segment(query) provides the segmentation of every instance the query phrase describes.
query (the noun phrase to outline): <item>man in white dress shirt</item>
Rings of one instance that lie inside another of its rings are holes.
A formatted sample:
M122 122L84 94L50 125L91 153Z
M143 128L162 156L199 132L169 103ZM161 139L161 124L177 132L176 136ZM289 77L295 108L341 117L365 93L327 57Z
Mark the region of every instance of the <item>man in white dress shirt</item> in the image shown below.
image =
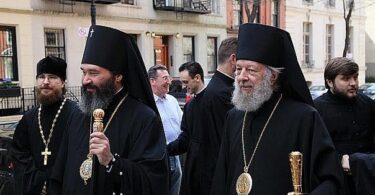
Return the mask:
M180 127L182 116L182 111L179 106L177 99L172 96L168 94L171 82L171 78L165 65L154 65L148 70L148 74L157 107L161 117L164 130L166 138L167 144L176 139L179 135L181 131ZM170 195L178 195L180 187L181 181L181 175L182 175L180 162L179 160L179 156L169 156L170 176Z

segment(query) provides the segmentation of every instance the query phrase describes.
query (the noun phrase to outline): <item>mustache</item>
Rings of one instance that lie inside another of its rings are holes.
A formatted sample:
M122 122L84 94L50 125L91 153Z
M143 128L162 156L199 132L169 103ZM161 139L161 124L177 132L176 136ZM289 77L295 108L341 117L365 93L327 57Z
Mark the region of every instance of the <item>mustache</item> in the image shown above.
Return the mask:
M90 83L88 84L83 85L83 88L99 88L92 83Z
M53 89L51 87L47 86L43 87L39 87L39 89Z
M82 86L82 87L85 92L87 92L87 89L92 89L99 90L101 89L97 86L91 83L87 84Z

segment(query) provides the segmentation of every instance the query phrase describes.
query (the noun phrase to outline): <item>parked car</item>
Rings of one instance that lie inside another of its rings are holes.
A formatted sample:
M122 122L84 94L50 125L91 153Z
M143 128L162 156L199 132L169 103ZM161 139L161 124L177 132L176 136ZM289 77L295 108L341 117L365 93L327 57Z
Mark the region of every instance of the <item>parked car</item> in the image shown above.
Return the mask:
M13 137L15 129L18 123L18 121L14 121L16 122L12 122L0 124L0 194L14 194L14 182L12 164L9 157L9 151L10 147Z
M375 85L373 85L367 88L367 89L363 91L363 93L372 99L375 99Z
M175 97L176 98L178 102L180 107L181 107L182 109L186 102L186 90L187 89L183 88L182 83L178 78L173 78L173 79L169 88L169 94Z
M366 90L370 87L375 85L375 83L366 83L359 86L359 92L365 93Z
M325 85L314 85L316 86L312 86L309 88L311 96L312 96L312 99L314 99L318 97L327 91L327 88L326 90Z

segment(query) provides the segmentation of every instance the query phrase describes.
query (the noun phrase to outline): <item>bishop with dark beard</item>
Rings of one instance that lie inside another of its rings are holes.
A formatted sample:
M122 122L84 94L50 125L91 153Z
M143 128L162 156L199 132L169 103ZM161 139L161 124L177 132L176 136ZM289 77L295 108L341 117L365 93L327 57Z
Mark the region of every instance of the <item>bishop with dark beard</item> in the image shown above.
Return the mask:
M69 131L64 135L63 144L51 181L53 194L78 195L101 195L124 194L145 195L168 194L168 175L169 169L167 163L166 143L162 125L147 76L145 67L137 46L133 39L127 34L118 30L102 26L93 26L89 29L91 33L88 38L81 65L82 75L82 99L80 103L80 112L75 112L68 124ZM104 109L105 114L103 120L104 132L93 132L92 125L93 121L92 112L98 108Z
M15 163L15 194L33 195L38 194L45 194L50 192L49 184L50 175L58 153L63 134L67 130L65 126L69 117L78 107L76 103L64 97L66 89L65 87L66 71L67 63L62 59L48 55L47 57L39 61L37 65L36 88L36 95L39 105L25 113L16 128L10 153L11 157Z
M211 190L211 194L217 195L252 194L250 195L283 195L293 191L293 187L288 155L291 151L300 151L303 155L303 167L302 186L303 192L311 194L328 195L337 194L342 182L342 175L339 162L335 155L335 150L327 130L319 115L315 109L295 54L289 33L273 27L256 24L242 24L239 29L236 70L235 77L235 88L232 100L235 107L228 112L225 124L221 147Z

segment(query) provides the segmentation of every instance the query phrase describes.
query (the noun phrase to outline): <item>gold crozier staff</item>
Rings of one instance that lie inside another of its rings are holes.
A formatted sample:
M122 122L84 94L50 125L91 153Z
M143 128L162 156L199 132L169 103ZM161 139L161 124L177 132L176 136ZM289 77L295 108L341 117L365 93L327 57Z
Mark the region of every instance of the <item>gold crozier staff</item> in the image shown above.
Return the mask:
M84 181L85 185L87 185L87 180L91 178L92 176L93 157L93 156L90 152L87 156L87 159L81 164L80 169L80 175L81 177ZM100 109L95 109L93 112L94 121L93 124L92 129L93 127L93 132L103 132L103 127L104 127L103 123L103 119L105 114L104 110Z
M288 195L301 195L305 194L302 191L302 173L303 157L302 153L301 153L298 151L294 151L289 154L289 159L290 163L292 180L293 188L294 189L293 192L288 193Z

